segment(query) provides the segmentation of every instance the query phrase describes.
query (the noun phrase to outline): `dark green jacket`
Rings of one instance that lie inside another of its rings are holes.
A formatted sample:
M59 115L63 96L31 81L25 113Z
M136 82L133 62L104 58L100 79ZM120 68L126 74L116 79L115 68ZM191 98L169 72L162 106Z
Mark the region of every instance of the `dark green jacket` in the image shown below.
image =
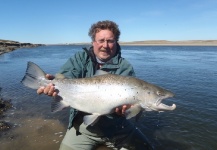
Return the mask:
M62 66L60 72L58 72L62 74L67 78L79 78L92 77L95 73L97 69L97 65L98 65L96 61L95 56L93 52L93 48L91 46L89 50L88 51L85 47L84 50L84 51L77 52L73 57L69 58L67 62ZM125 59L121 57L121 54L120 47L118 44L118 47L117 54L109 61L100 68L100 69L108 72L112 74L116 74L126 76L135 76L135 74L132 65ZM70 111L69 126L70 129L73 125L73 120L77 113L77 110L76 110L72 108Z

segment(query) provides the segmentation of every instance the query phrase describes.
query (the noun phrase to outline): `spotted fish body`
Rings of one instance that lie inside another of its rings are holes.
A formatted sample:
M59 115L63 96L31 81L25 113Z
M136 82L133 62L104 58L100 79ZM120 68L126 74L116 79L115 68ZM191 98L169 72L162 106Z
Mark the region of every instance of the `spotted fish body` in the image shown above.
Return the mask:
M88 125L93 124L100 116L113 113L116 108L126 104L132 105L132 107L126 111L126 117L127 119L131 118L135 116L142 110L150 111L154 110L155 111L174 110L176 107L176 105L168 106L160 102L164 99L169 98L174 96L174 94L167 90L134 77L128 77L117 75L109 74L103 71L98 71L95 76L89 78L69 79L63 79L57 78L53 80L47 80L45 77L45 73L35 64L29 61L28 63L26 74L21 82L26 86L33 89L37 89L41 86L45 86L50 83L54 84L56 89L59 91L58 96L54 97L54 101L52 104L52 111L57 111L61 110L66 107L70 106L80 111L85 112L91 114L84 117L84 123Z

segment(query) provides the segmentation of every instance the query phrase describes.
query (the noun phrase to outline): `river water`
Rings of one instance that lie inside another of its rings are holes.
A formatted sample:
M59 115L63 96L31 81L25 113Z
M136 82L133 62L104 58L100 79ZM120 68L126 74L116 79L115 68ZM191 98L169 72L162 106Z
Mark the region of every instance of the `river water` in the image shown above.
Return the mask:
M156 150L213 150L217 149L217 69L217 47L205 46L207 47L197 46L122 46L122 56L126 58L134 67L137 77L144 80L168 89L177 95L175 98L163 102L170 105L175 102L177 109L173 111L168 111L160 113L156 112L145 112L139 122L135 123L147 137ZM32 150L37 149L46 150L50 149L57 150L64 135L67 128L69 109L66 109L60 112L54 113L50 113L50 106L51 98L43 95L37 95L35 90L24 87L20 82L25 72L27 62L31 61L39 65L45 71L51 74L55 74L66 60L76 52L81 50L82 46L74 46L67 45L63 46L44 46L33 48L23 48L6 54L0 55L0 87L2 88L1 95L4 99L11 99L13 104L13 108L6 112L4 116L0 119L10 123L12 127L9 131L5 132L0 131L0 140L1 150Z

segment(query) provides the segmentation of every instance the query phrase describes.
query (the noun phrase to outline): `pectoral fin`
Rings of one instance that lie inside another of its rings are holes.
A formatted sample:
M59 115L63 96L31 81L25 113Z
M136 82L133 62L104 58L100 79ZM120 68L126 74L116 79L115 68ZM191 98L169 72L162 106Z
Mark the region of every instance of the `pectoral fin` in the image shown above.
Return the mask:
M89 125L94 125L98 120L100 115L98 114L94 114L90 115L85 115L83 118L84 124L88 126Z
M140 113L141 109L141 107L138 103L137 105L134 105L130 108L125 111L126 120L127 119L129 119L135 116Z
M54 99L51 104L51 111L54 112L60 111L65 108L70 106L68 105L70 104L67 104L64 100L63 102L62 97L57 95Z

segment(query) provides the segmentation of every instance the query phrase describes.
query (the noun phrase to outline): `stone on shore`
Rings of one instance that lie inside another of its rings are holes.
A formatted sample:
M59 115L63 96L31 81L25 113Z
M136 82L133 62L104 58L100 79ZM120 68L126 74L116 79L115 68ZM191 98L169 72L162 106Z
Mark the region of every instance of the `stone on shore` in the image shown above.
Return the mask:
M5 100L1 97L1 93L0 96L0 119L3 118L4 118L4 117L3 113L7 110L12 107L12 104L10 100ZM3 131L9 130L11 127L10 123L6 122L7 121L0 120L0 132ZM1 86L0 88L0 93L1 91Z

